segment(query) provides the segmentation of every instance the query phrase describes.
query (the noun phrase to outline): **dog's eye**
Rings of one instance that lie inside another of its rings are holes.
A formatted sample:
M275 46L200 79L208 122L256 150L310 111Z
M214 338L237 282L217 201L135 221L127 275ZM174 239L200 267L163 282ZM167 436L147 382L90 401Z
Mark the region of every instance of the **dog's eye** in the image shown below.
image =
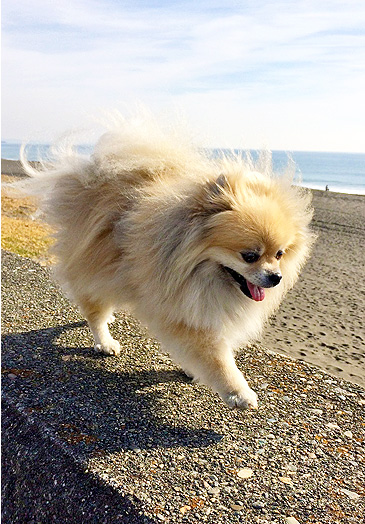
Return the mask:
M282 257L284 253L282 250L280 250L276 253L275 258L278 260L280 260Z
M253 263L259 260L260 256L258 253L252 252L242 252L241 255L244 261L248 263Z

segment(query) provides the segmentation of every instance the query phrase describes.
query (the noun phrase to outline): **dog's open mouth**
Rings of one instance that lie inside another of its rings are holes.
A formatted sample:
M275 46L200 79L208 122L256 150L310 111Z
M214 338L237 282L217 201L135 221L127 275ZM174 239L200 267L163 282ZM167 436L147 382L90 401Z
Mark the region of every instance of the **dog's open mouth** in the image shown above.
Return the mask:
M239 285L241 290L247 297L252 299L255 301L262 301L265 297L265 293L263 288L259 286L253 284L247 280L241 275L232 269L224 265L224 268L232 277Z

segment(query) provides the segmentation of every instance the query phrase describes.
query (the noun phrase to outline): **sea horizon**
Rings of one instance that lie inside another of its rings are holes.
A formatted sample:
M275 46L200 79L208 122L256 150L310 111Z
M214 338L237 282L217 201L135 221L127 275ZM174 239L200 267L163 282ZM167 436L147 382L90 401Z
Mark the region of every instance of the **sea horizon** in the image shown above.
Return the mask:
M314 189L325 190L327 186L330 191L352 194L365 195L365 153L316 151L271 150L273 168L274 172L283 172L294 163L295 169L295 178L302 186ZM31 143L26 145L26 155L29 161L37 161L49 157L51 144L47 143ZM1 159L16 161L20 159L20 150L22 143L19 141L3 140L1 144ZM260 154L260 150L251 150L219 148L205 148L210 153L216 156L220 153L249 154L255 159ZM92 152L95 144L79 144L74 147L82 154L89 156Z

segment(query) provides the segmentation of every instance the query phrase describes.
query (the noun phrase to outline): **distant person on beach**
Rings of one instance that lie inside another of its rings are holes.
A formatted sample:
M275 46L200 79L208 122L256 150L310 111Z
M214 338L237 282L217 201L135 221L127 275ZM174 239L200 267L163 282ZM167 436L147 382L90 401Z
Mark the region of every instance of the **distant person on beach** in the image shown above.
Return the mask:
M326 185L325 190L328 191L329 191L329 187L330 186Z

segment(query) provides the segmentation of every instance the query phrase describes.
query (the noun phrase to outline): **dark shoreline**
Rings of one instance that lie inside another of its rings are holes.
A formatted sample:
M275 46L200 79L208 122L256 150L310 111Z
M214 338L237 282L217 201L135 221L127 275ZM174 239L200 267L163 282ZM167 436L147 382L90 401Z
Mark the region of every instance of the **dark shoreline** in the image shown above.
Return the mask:
M27 176L25 174L20 160L13 160L1 159L1 174L5 174L10 176L23 177ZM40 162L30 161L29 163L32 167L36 167L40 165Z

